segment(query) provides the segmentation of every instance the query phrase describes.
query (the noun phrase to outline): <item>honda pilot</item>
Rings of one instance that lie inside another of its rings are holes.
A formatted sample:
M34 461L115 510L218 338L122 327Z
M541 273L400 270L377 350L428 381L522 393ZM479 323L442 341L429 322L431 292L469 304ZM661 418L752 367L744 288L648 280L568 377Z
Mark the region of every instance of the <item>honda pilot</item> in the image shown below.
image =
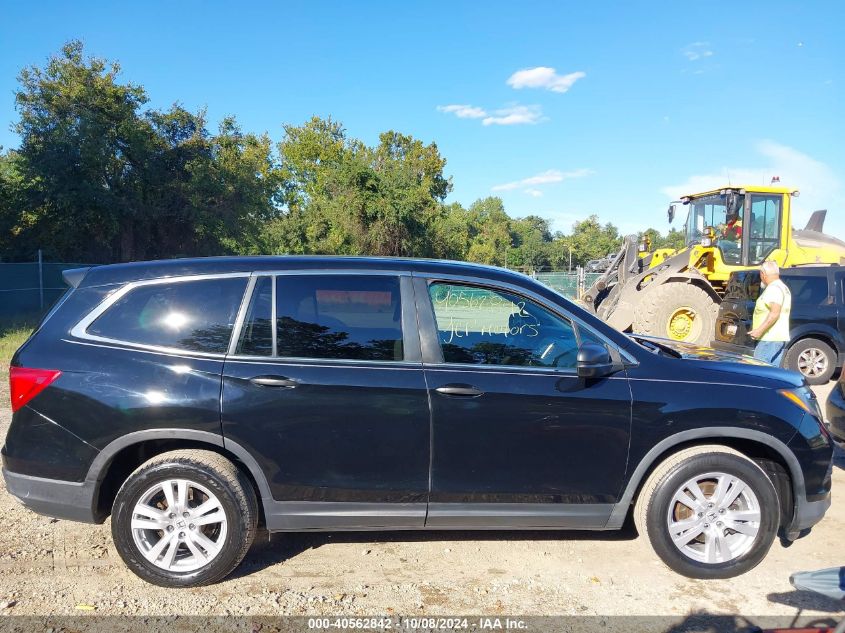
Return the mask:
M69 289L11 360L12 421L2 452L6 490L34 511L62 519L98 523L110 516L114 547L131 570L150 583L177 588L222 580L243 560L260 523L271 532L318 530L617 530L630 515L662 561L678 573L695 578L728 578L750 570L762 560L777 536L795 540L821 519L830 504L832 446L816 401L802 376L742 357L684 344L622 334L539 282L504 269L454 262L380 258L306 257L242 257L177 260L110 265L66 271Z

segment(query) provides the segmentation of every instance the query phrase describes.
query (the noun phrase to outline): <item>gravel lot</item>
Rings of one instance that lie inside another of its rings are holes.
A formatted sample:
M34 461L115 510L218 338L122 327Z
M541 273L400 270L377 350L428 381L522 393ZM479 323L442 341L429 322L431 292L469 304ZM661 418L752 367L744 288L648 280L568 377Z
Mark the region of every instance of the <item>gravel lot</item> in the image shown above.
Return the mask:
M261 535L234 577L212 587L170 591L147 585L127 571L112 547L109 523L93 526L49 519L25 510L3 489L0 493L0 614L37 615L83 614L190 615L347 615L480 614L657 615L724 614L807 616L839 617L842 604L792 590L788 580L791 572L843 565L842 535L845 531L845 504L836 499L825 520L808 536L786 549L776 542L766 560L750 574L728 581L694 581L678 576L663 566L632 526L619 533L561 532L497 532L361 533ZM845 456L839 451L834 475L835 487L845 486ZM0 409L0 437L5 437L11 411ZM825 398L830 386L818 390Z

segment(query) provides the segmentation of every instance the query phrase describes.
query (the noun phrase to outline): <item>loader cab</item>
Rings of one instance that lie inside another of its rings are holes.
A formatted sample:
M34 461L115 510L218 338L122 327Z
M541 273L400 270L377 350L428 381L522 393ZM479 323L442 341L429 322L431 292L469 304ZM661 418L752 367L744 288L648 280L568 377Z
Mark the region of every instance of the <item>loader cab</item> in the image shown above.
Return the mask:
M725 265L747 267L759 265L768 258L778 249L786 247L781 228L784 224L784 200L788 198L783 192L767 191L751 191L744 189L724 189L681 199L689 207L685 229L686 242L688 246L699 245L706 248L712 247L717 249L721 260Z

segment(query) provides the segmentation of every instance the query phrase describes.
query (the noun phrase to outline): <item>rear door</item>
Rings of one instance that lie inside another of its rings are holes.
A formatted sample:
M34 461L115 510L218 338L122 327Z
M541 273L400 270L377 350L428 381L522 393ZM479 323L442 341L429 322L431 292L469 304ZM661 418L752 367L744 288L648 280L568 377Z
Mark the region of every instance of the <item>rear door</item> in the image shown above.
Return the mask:
M803 336L821 333L828 337L836 335L839 305L834 296L835 291L833 285L829 283L828 271L801 274L801 272L785 271L781 279L791 291L792 301L790 320L790 332L792 340Z
M417 527L423 526L428 492L430 415L411 292L410 278L395 274L351 274L345 273L256 275L223 372L222 419L225 438L246 448L258 461L268 481L273 499L264 502L270 529Z

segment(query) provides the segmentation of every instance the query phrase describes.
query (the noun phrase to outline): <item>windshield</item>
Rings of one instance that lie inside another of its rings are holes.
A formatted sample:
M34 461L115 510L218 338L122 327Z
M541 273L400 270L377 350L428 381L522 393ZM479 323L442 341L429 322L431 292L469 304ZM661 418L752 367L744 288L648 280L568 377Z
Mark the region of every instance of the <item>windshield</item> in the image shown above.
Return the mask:
M718 247L721 252L723 260L728 264L740 264L741 254L742 223L741 219L744 201L744 196L732 192L726 195L717 194L693 199L689 204L689 209L685 231L686 245L699 244L706 236L706 229L711 226L713 230L714 245Z

